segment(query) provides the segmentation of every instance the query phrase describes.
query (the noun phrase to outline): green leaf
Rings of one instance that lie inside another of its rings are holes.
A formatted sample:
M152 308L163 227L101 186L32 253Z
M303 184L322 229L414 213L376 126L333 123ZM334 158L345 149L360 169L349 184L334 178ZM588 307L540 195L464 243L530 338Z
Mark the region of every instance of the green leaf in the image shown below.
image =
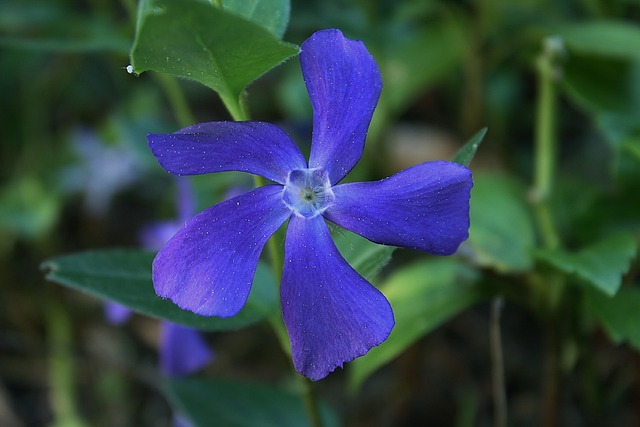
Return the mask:
M525 271L532 267L532 258L531 251L534 246L535 237L532 219L525 199L526 191L523 185L508 176L499 174L475 174L470 204L470 219L471 223L469 241L464 245L476 263L481 266L491 267L501 272Z
M282 42L266 29L234 14L217 8L208 3L197 0L141 0L136 35L131 55L131 63L136 73L152 70L176 75L197 81L217 91L235 119L245 116L240 107L240 95L247 85L272 68L298 53L298 46Z
M388 339L379 346L371 349L368 354L351 363L349 373L349 384L352 389L357 389L369 375L397 356L413 343L471 305L479 301L485 296L483 291L475 284L476 272L452 257L421 261L395 271L380 288L393 307L396 324Z
M624 115L614 114L599 114L598 119L598 127L602 132L613 151L612 171L618 185L637 194L637 188L640 183L640 132L640 122L637 118L640 114L640 107L634 115L631 109L629 114ZM616 192L616 196L623 201L627 210L637 212L637 209L632 202L638 199L633 195L631 199L620 193L620 187ZM638 105L640 106L640 90L638 90ZM609 206L604 205L604 210L609 212ZM638 221L638 215L633 215ZM640 63L638 69L640 70Z
M222 0L223 9L234 13L265 28L272 33L278 38L281 39L287 27L290 11L290 0Z
M640 350L640 303L640 287L622 287L614 297L610 297L598 292L587 292L587 306L596 317L607 332L612 341L616 343L627 342L635 348Z
M363 237L342 228L333 231L334 242L343 256L353 268L370 282L391 260L392 254L397 248L393 246L380 245L372 242Z
M557 250L553 251L540 251L536 253L538 257L564 273L575 275L585 282L609 296L613 296L617 293L621 283L622 275L629 269L631 261L635 256L637 251L637 244L635 239L630 233L609 236L594 244L574 253Z
M564 42L570 51L611 57L640 59L640 28L636 25L619 21L594 21L590 22L573 24L558 28L557 33L563 38Z
M138 250L125 250L112 249L108 250L92 251L56 257L44 262L41 267L45 272L48 280L82 291L99 298L112 300L140 313L199 329L210 330L225 330L243 327L258 322L274 312L278 308L275 283L272 275L264 265L259 264L254 280L252 291L244 308L235 317L225 318L200 316L188 311L182 310L170 301L157 296L154 291L151 276L151 265L155 254Z
M608 114L635 119L640 112L640 60L631 61L618 58L611 58L599 56L589 56L574 54L569 59L564 66L564 88L569 96L576 104L590 113L598 115Z
M310 426L301 395L264 385L238 382L218 379L214 380L192 379L173 379L166 382L166 389L170 400L179 413L183 414L192 422L195 427L206 427L214 425L218 427L252 427L258 425L265 427L301 427ZM339 425L336 416L324 405L320 405L320 413L324 426L333 427Z
M630 138L622 142L621 146L622 152L626 154L631 158L636 160L636 162L640 162L640 136L635 138Z
M452 160L454 162L461 164L465 166L469 166L472 160L475 155L480 144L482 142L487 131L486 127L479 131L469 140L465 144L454 156Z

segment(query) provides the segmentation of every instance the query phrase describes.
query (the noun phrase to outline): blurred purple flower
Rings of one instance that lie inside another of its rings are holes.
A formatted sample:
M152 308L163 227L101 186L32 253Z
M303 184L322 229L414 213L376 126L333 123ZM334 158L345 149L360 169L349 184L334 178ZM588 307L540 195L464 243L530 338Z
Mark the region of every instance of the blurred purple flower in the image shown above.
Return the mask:
M194 210L194 197L190 182L187 178L180 177L176 177L177 193L176 203L177 219L173 220L156 222L148 224L142 227L138 237L143 248L152 251L157 251L161 249L185 223L193 214Z
M114 195L136 182L140 176L140 169L134 151L122 145L111 145L100 139L95 132L84 129L75 129L71 135L71 146L73 151L79 159L78 164L63 171L61 181L65 190L75 192L83 192L86 209L93 215L104 215L108 209Z
M168 377L178 377L187 375L195 372L207 365L213 358L213 353L204 341L201 335L197 330L168 322L162 322L160 356L160 367L163 374Z
M121 325L125 323L132 315L132 311L126 307L118 303L110 301L107 301L104 305L104 314L107 320L107 322L113 325Z
M297 371L313 380L321 379L337 367L364 354L387 338L394 325L393 313L387 299L343 260L332 240L325 219L378 243L420 250L439 255L452 254L468 236L469 218L469 200L472 178L469 170L459 164L441 161L422 163L378 182L338 184L355 165L361 156L368 127L382 88L378 67L362 42L346 39L338 29L315 32L302 46L300 58L303 73L314 111L314 125L310 158L308 164L292 139L277 126L262 122L213 122L194 125L172 134L152 134L148 136L150 148L162 166L172 174L187 175L237 170L257 174L275 182L216 205L195 216L160 250L153 263L154 287L160 296L169 298L179 306L202 315L233 316L245 305L263 246L273 233L288 220L281 294L283 316L290 338L294 364Z

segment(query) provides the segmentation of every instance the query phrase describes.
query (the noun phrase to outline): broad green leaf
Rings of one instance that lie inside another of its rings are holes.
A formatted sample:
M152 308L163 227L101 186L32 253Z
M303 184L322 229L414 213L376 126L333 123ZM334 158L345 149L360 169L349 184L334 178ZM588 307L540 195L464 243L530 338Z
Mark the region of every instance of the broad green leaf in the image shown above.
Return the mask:
M637 285L632 287L622 287L614 297L607 296L599 292L587 292L587 306L607 332L612 341L616 343L628 342L631 345L640 350L640 303L640 289Z
M612 114L600 114L598 117L598 127L605 137L614 147L619 148L628 138L636 138L640 139L640 122L638 121L636 116L628 117L622 117Z
M333 234L334 241L341 253L352 267L365 278L370 281L391 261L392 254L397 248L393 246L380 245L372 242L363 237L342 228L338 228Z
M614 156L612 166L614 175L619 184L624 187L637 187L640 183L640 122L636 119L640 114L640 107L637 113L624 116L605 113L598 116L597 120L599 128L612 148ZM632 200L627 200L626 196L620 195L618 197L623 198L626 204L638 198L632 196ZM638 94L640 106L640 89ZM630 211L635 208L629 206ZM636 219L640 220L637 215ZM618 189L617 193L621 193Z
M151 70L176 75L197 81L217 91L235 119L243 116L239 99L242 92L247 85L272 68L299 52L298 46L282 42L266 29L241 17L199 0L141 0L136 35L131 55L131 63L136 74Z
M596 115L611 114L622 117L636 118L640 112L640 60L631 61L618 58L610 58L599 56L589 56L573 54L564 65L564 88L569 96L575 103L589 112Z
M557 28L557 34L561 36L564 42L570 51L611 57L640 59L640 28L636 25L619 21L593 21L589 22L568 25L563 27Z
M568 274L574 274L582 280L609 296L615 295L620 287L622 276L629 268L632 260L635 256L637 251L636 239L630 233L609 236L596 243L576 252L566 252L558 250L552 251L542 251L537 252L538 257L559 270Z
M584 211L573 224L579 231L582 241L595 241L605 235L624 233L636 233L640 228L640 200L637 196L640 192L640 179L636 178L629 186L620 186L615 193L602 194L594 198ZM635 167L636 175L640 172L640 168Z
M46 273L46 279L62 285L85 292L99 298L112 300L140 313L199 329L210 330L222 330L235 329L252 324L270 315L277 309L276 288L272 275L265 266L259 264L254 280L253 287L246 305L235 317L226 318L201 316L181 309L168 300L158 297L154 291L151 276L151 265L155 254L138 250L111 249L85 252L57 257L44 262L41 267Z
M166 389L170 400L177 411L187 417L195 427L252 427L258 425L262 427L301 427L310 426L301 395L284 390L264 385L218 379L214 380L194 379L173 379L166 382ZM339 425L336 416L324 405L320 405L320 414L325 427L333 427Z
M290 8L290 0L222 0L223 9L230 11L265 28L275 35L279 40L283 37L289 20Z
M455 155L451 161L461 164L465 166L469 166L472 160L476 153L479 146L483 140L488 128L485 127L479 131L469 140L465 144Z
M469 250L471 256L478 265L492 267L501 272L525 271L532 266L532 260L531 251L534 246L534 229L532 220L526 200L526 190L523 185L508 176L499 174L475 174L470 204L470 236L465 248Z
M640 162L640 137L638 138L630 138L622 142L621 146L622 152L628 154L632 158L636 160L636 162Z
M412 344L458 313L485 297L482 289L475 284L476 272L452 257L417 262L394 272L380 287L393 307L396 324L388 339L379 346L371 349L367 355L351 363L349 383L352 389L357 389L369 375L397 356Z

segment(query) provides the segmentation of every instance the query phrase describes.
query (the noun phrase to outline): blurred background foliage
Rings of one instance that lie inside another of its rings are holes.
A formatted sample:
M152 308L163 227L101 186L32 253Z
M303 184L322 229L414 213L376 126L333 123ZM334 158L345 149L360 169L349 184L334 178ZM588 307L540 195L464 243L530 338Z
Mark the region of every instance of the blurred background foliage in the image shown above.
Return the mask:
M512 426L553 425L549 413L563 426L640 424L640 334L638 260L634 261L640 224L640 12L638 0L486 1L292 0L289 23L273 23L286 41L300 45L315 29L339 28L349 37L363 40L381 67L385 87L370 130L364 157L349 179L379 179L421 161L450 158L464 141L485 125L490 130L472 166L477 182L473 193L471 237L455 259L432 259L398 250L378 281L392 301L406 299L396 317L416 333L395 344L398 349L354 363L352 377L338 371L317 386L317 393L334 408L345 425L413 426L422 425L488 426L493 423L489 337L491 305L487 296L505 296L502 326L508 404ZM137 76L126 71L135 34L137 6L133 0L4 0L0 7L0 302L0 424L8 426L71 425L169 426L172 414L160 388L156 369L157 323L141 316L118 330L104 322L99 301L44 282L38 265L50 256L91 248L138 246L138 230L151 221L174 217L173 180L158 167L146 144L146 133L172 132L189 122L231 119L217 95L197 83L151 72ZM550 207L563 248L544 244L544 234L535 223L534 165L540 62L549 51L558 100L553 116L558 148ZM218 356L206 372L214 376L279 382L288 365L269 329L260 324L242 330L207 335ZM301 143L310 141L311 109L295 57L249 85L247 102L253 119L279 122ZM594 285L579 293L569 292L549 316L547 294L524 289L534 269L560 272ZM226 174L193 178L199 210L225 197L228 188L252 186L244 175ZM408 283L459 303L424 312L400 291ZM561 384L540 383L546 368L562 371ZM465 282L481 280L481 294L457 293ZM550 339L560 366L544 365ZM560 344L544 332L555 328L564 334ZM603 272L598 263L620 266ZM607 297L592 288L609 290Z

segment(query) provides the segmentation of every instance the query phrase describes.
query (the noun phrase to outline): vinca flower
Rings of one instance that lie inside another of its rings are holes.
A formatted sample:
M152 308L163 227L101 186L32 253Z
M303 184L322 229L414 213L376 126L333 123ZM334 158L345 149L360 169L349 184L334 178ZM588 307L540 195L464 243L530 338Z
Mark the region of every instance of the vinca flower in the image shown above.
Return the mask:
M324 30L313 34L301 47L300 62L312 104L314 124L309 162L288 135L275 125L263 122L210 122L193 125L172 134L152 134L148 136L149 146L159 162L168 172L179 175L201 174L235 170L256 174L273 182L211 207L190 219L158 253L153 264L153 280L157 295L170 299L182 308L206 316L230 317L239 312L246 302L260 255L267 240L288 220L280 294L283 318L289 335L294 365L297 371L313 380L319 380L346 362L363 355L386 339L394 326L394 316L390 305L382 293L356 272L340 254L331 238L327 220L377 243L413 249L441 255L452 254L468 236L471 172L463 165L442 161L422 163L377 182L340 183L361 157L368 127L382 88L378 67L362 42L346 39L339 30Z

